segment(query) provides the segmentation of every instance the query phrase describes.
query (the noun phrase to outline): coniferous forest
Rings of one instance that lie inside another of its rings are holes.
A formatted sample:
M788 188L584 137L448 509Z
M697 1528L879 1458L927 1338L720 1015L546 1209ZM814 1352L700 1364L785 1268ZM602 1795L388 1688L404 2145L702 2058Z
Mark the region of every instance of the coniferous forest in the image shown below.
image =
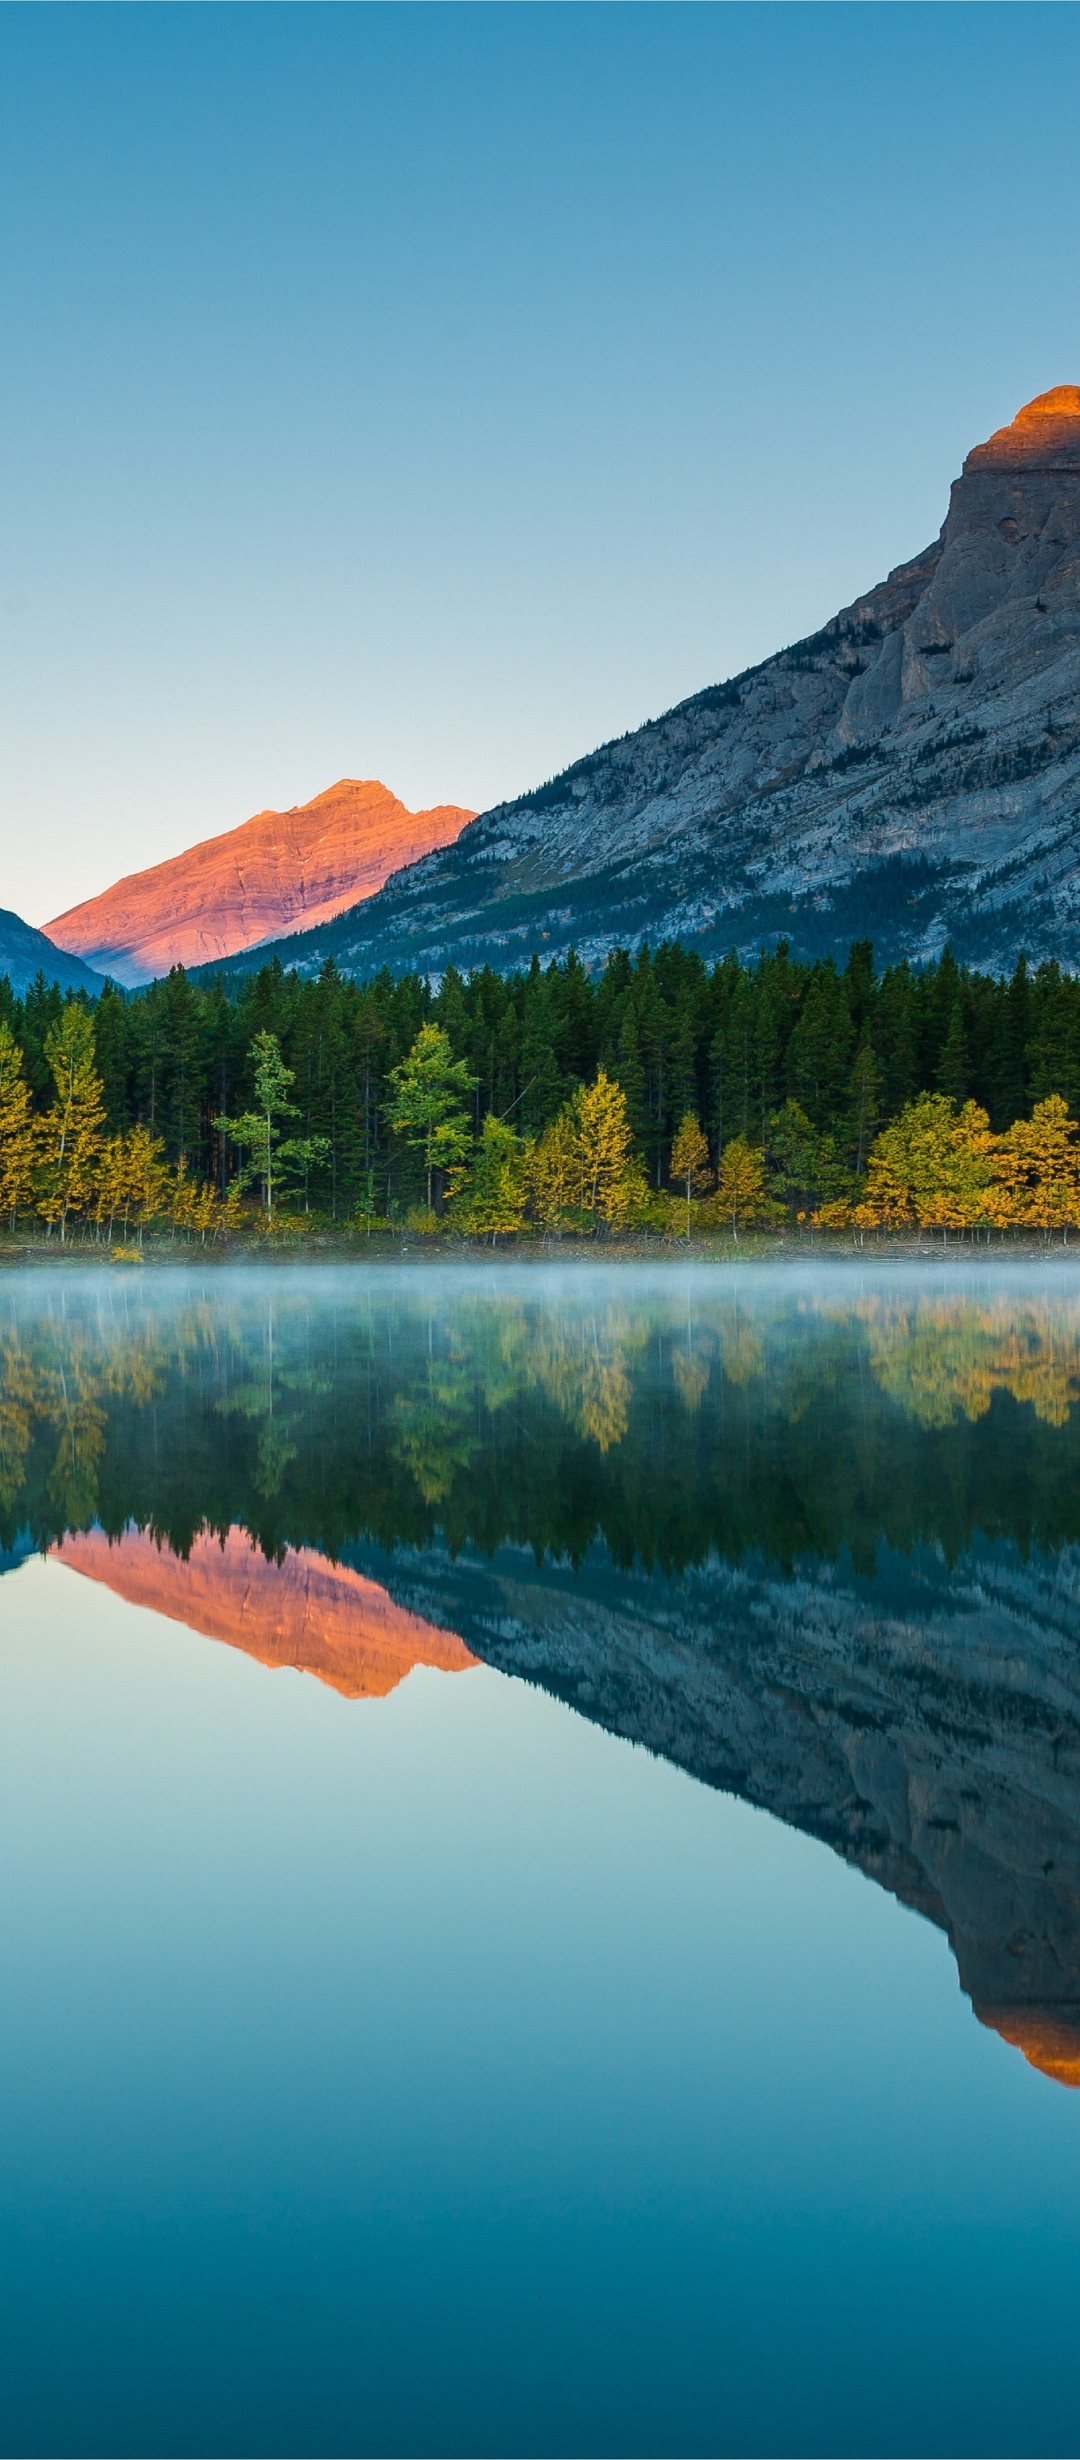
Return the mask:
M1033 1169L1080 1183L1074 1122L1080 1111L1080 983L1051 963L1004 980L958 967L947 949L935 965L875 970L872 944L855 942L845 964L794 961L784 944L746 965L734 953L713 968L678 944L614 953L594 977L574 956L503 977L493 971L347 980L329 963L310 981L273 962L254 974L192 980L179 968L144 992L69 999L41 975L21 1001L0 978L0 1171L7 1222L37 1216L66 1235L165 1216L188 1231L276 1219L280 1225L449 1224L494 1235L531 1221L543 1227L678 1228L683 1202L686 1227L803 1221L1051 1226L1030 1210ZM1080 1210L1080 1194L1058 1192L1052 1226L1066 1228ZM135 1154L142 1194L122 1191ZM70 1156L80 1133L86 1146L81 1180ZM70 1107L81 1067L82 1129Z

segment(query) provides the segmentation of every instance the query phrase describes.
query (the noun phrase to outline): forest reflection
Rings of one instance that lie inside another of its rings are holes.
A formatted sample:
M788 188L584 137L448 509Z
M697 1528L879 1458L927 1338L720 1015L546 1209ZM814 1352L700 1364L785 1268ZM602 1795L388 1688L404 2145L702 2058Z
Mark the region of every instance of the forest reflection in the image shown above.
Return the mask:
M211 1289L180 1279L131 1290L90 1279L9 1289L0 1341L0 1546L24 1532L44 1546L71 1530L147 1528L184 1557L200 1532L247 1528L269 1558L308 1544L333 1560L351 1539L491 1551L508 1540L573 1562L599 1537L616 1560L679 1570L714 1553L738 1560L751 1550L781 1564L847 1550L868 1568L879 1545L938 1544L949 1558L978 1530L1048 1546L1080 1535L1080 1297L1046 1288L900 1292L735 1285L633 1283L631 1276L470 1286L328 1276L271 1288L218 1275Z

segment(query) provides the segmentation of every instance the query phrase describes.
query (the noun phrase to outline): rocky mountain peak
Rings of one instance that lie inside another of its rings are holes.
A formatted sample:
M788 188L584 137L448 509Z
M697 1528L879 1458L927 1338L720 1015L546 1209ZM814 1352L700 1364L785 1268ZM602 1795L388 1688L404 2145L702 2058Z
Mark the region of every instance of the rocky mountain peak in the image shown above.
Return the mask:
M965 477L976 471L995 469L1011 471L1019 467L1080 470L1080 385L1060 385L1036 397L1019 411L1013 421L969 453L962 468Z
M60 915L46 926L47 940L130 987L164 974L174 965L217 964L255 943L323 923L375 892L391 872L454 840L473 813L457 805L412 812L380 781L345 778L303 806L263 810L238 827L114 884L110 889Z
M948 940L959 959L1009 970L1020 953L1074 967L1080 959L1080 385L1060 385L1030 401L1006 427L968 454L938 537L802 640L722 683L715 683L462 829L455 841L399 872L365 903L288 944L288 961L312 971L330 954L349 971L524 963L575 948L588 964L602 965L611 947L678 937L710 957L787 940L800 956L845 955L852 939L872 938L881 961L932 959Z

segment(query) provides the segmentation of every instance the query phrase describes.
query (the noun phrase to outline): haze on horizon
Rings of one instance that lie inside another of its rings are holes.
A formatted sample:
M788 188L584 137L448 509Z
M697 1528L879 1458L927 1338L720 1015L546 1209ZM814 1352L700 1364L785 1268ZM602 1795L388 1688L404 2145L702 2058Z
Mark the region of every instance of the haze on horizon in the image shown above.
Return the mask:
M413 810L452 801L480 809L809 630L934 536L963 455L1035 394L1080 373L1075 251L1080 19L1050 4L1011 9L971 7L262 8L5 10L0 16L0 300L8 349L2 393L0 901L36 922L265 808L304 802L341 776L381 777Z

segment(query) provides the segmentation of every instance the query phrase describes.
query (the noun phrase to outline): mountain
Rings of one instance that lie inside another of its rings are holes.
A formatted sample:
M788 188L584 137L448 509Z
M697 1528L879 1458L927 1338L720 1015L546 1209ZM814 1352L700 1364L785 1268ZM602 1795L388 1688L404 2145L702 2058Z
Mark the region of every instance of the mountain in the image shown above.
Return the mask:
M876 1577L859 1578L849 1561L786 1578L762 1557L735 1566L716 1557L670 1581L642 1567L618 1569L599 1545L576 1570L504 1545L487 1560L437 1549L353 1550L411 1613L449 1621L471 1651L496 1668L544 1688L589 1719L817 1838L946 1933L975 2014L1057 2083L1080 2087L1080 1548L1046 1554L980 1541L948 1567L930 1546L906 1557L881 1547Z
M233 1525L222 1541L204 1530L183 1558L145 1532L129 1530L113 1542L100 1530L68 1534L50 1549L55 1558L129 1601L247 1653L268 1668L286 1666L311 1674L350 1698L387 1696L418 1663L449 1671L468 1670L476 1661L455 1635L435 1627L394 1603L383 1587L309 1549L287 1550L280 1564L268 1560L243 1529Z
M254 943L325 922L375 892L390 873L454 839L473 814L451 805L413 814L381 782L344 779L302 807L260 813L233 830L195 845L182 855L125 878L100 895L61 914L44 928L55 947L74 953L128 986L166 974L174 964L217 963Z
M42 970L49 982L58 982L63 990L84 990L96 996L104 988L102 975L93 971L77 957L64 954L40 931L33 928L12 911L0 909L0 976L6 975L17 996L23 994Z
M287 961L312 972L328 954L350 972L490 963L502 969L574 946L594 964L615 944L676 935L709 956L787 938L801 955L845 951L853 937L872 936L882 956L929 958L948 940L963 959L1002 969L1021 951L1074 965L1080 957L1080 386L1061 386L1028 404L1014 421L968 455L939 538L804 641L593 753L535 791L480 815L447 847L391 879L369 903L290 943Z

